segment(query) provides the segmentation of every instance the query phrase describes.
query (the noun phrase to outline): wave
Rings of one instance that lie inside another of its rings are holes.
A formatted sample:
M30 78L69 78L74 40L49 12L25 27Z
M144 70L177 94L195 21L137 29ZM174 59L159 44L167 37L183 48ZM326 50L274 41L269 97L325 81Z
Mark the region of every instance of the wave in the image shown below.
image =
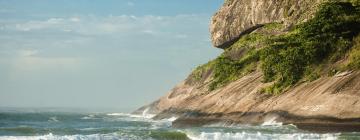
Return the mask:
M66 134L70 135L75 134L104 134L117 132L120 129L116 127L90 127L80 128L82 127L76 128L48 128L44 127L42 128L26 126L20 126L18 127L13 127L1 128L0 126L0 137L1 135L16 136L24 136L39 135L43 135L51 133L60 134ZM123 129L128 129L124 127ZM140 127L135 127L138 128Z
M80 118L83 120L97 119L99 118L95 118L97 117L93 114L90 114L88 115Z
M112 116L129 116L131 114L123 113L109 113L105 115Z
M152 118L156 115L154 114L150 114L149 112L150 108L146 108L142 113L142 116L146 118Z
M172 126L172 122L176 120L178 118L176 117L170 117L172 118L167 118L160 120L152 120L152 125L151 129L167 128L170 128Z
M102 134L80 135L54 135L51 133L45 135L37 136L0 136L0 140L82 140L95 139L93 140L102 139L120 139L143 140L148 140L152 139L159 140L171 139L182 140L189 140L187 139L196 140L228 140L251 139L275 139L279 140L300 139L308 139L331 140L337 140L340 134L323 134L305 133L283 134L267 134L258 132L256 133L250 133L242 132L238 133L208 132L202 132L196 136L196 134L179 131L151 131L143 135L139 136L130 134L118 133Z
M50 134L39 136L0 136L0 140L81 140L98 139L128 139L128 137L121 137L115 134L101 134L83 135L66 135L62 136L58 135L53 135L52 133L48 133Z
M333 134L320 134L303 131L298 130L294 125L282 125L282 123L276 122L276 117L268 117L265 122L261 125L254 126L250 125L240 125L224 122L211 124L204 127L173 128L171 123L178 118L173 117L157 120L147 117L149 110L145 111L141 114L137 115L124 113L94 114L59 114L55 113L37 114L6 114L1 117L0 113L0 140L37 140L41 139L48 140L72 140L95 139L121 139L142 140L173 139L212 140L225 140L248 139L278 139L282 140L289 139L325 139L330 140L340 138L359 138L360 133L350 134L339 133ZM26 118L30 118L31 121L26 121ZM61 122L54 123L56 120Z
M109 139L116 140L120 139L129 140L174 140L172 139L180 140L189 140L189 139L185 133L178 131L150 131L144 134L142 133L137 134L125 133L118 133L100 134L80 135L79 134L75 135L55 135L51 133L45 135L37 136L0 136L0 140L90 140L88 139L95 140Z
M34 128L26 126L18 126L20 127L6 128L0 128L0 131L13 132L24 134L33 134L37 132L38 130Z
M253 139L257 140L268 139L287 140L296 139L300 140L305 139L329 140L337 140L340 134L322 134L304 133L284 134L265 134L260 132L254 133L248 133L244 132L238 133L232 133L212 132L201 132L200 134L196 135L195 135L191 133L187 133L187 136L192 140L232 140L249 139L253 140Z
M178 118L176 117L171 117L164 120L172 122L174 121Z
M262 125L263 126L282 126L283 123L282 122L278 122L276 121L277 117L276 116L272 116L272 117L265 118L265 120Z
M0 112L0 122L58 122L63 120L75 120L79 118L85 114L75 113L64 113L58 112L60 113L53 112L35 113L22 113L20 112L14 113Z
M139 118L145 118L149 119L155 116L154 114L142 115L131 114L125 113L109 113L105 115L112 116L119 116L124 117Z
M111 116L121 116L135 118L142 118L149 119L153 118L156 114L150 114L149 111L151 109L147 108L142 112L142 114L140 115L136 114L122 113L109 113L106 115Z
M52 117L51 117L47 120L50 122L59 122L59 121L56 116Z

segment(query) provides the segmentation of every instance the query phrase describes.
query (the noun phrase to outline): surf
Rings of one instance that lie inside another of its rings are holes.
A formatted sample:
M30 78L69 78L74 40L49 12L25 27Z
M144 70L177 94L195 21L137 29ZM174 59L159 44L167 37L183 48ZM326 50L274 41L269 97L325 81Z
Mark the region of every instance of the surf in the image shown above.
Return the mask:
M155 115L149 113L149 110L145 110L141 115L136 115L125 113L60 113L53 112L51 113L46 112L30 113L0 113L0 140L37 140L41 139L48 140L67 140L106 139L153 140L175 139L182 140L225 140L248 139L323 139L332 140L342 138L360 138L360 133L330 133L326 134L306 132L298 129L292 125L284 125L276 121L276 118L270 118L261 125L247 125L220 123L205 125L207 126L197 127L175 128L171 125L178 117L172 117L159 120L152 119L150 116Z

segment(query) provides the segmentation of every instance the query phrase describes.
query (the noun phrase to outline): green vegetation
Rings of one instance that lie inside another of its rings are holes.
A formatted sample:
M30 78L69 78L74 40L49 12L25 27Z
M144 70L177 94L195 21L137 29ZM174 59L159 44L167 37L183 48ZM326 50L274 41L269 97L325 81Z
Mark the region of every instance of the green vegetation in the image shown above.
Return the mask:
M311 80L315 80L313 75L318 75L311 73L304 73L307 71L311 71L311 66L318 65L329 62L329 63L333 63L343 58L351 46L351 41L353 37L359 33L360 29L360 12L350 3L335 2L324 4L316 14L314 18L298 26L295 30L288 34L273 38L269 42L269 46L264 48L261 55L262 66L261 67L264 74L264 78L265 82L269 82L276 81L273 85L263 90L267 93L279 94L288 87L293 85L305 76L311 77Z
M266 40L266 36L256 33L252 33L243 37L229 48L221 55L217 58L203 65L196 68L191 75L196 81L203 80L204 76L208 70L212 70L212 80L209 86L209 90L213 90L220 87L225 85L230 82L236 80L245 75L256 70L258 61L260 60L260 56L259 52L256 48L261 42ZM232 59L230 52L236 52L242 50L247 53L241 54L239 59Z
M275 23L270 23L265 25L264 28L267 30L278 30L283 28L283 24L281 23L273 22Z
M209 90L213 90L226 84L232 81L236 80L240 77L249 73L256 70L256 64L259 59L259 56L258 51L252 50L239 60L232 60L229 58L225 56L221 56L217 58L214 62L213 69L214 78L212 82L209 86Z
M251 33L251 34L243 36L243 37L229 48L225 51L228 52L233 51L235 49L244 48L242 47L251 48L256 47L258 45L267 38L266 37L266 36L262 34L258 33Z
M213 60L203 65L199 66L192 72L191 77L196 81L201 81L203 79L203 75L208 71L212 69L216 60Z
M292 86L302 79L309 81L315 80L321 76L324 64L332 64L344 58L348 55L350 59L346 69L360 69L360 37L358 36L360 29L360 13L359 6L355 6L348 2L330 2L322 5L314 18L306 22L296 26L293 30L285 34L277 35L269 35L267 31L276 30L283 27L278 23L266 24L263 29L268 34L263 34L260 32L255 32L243 37L236 43L224 52L221 56L205 65L197 68L193 74L202 75L203 71L212 69L212 80L209 86L209 90L213 90L239 78L257 69L257 64L260 64L260 68L264 75L264 82L273 82L273 85L265 88L262 91L269 94L279 94L288 88ZM231 57L231 53L235 52L241 50L247 52L240 55L240 57L235 59ZM327 72L334 75L338 70L329 68L331 69Z
M189 139L186 134L179 132L169 132L171 131L165 132L158 132L152 131L150 134L151 137L158 140L171 140L169 139L174 140L189 140Z
M358 35L354 40L354 45L351 51L350 50L349 58L350 56L349 60L350 58L348 65L347 63L347 68L352 69L360 69L360 35Z

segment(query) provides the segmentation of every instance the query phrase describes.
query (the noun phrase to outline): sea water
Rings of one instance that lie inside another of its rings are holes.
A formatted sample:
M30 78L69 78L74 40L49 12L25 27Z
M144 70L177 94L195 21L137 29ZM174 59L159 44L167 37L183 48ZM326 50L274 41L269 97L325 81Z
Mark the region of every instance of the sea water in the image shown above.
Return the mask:
M135 115L123 113L75 113L53 112L36 112L2 111L0 114L0 140L88 140L139 140L183 140L187 139L198 140L267 140L275 139L282 140L315 140L319 139L324 140L347 139L360 139L360 133L319 133L309 132L297 129L295 125L283 125L277 122L267 122L262 125L257 126L243 125L234 125L230 126L219 123L215 124L211 124L202 127L182 128L172 128L172 122L177 118L173 117L167 119L159 120L155 120L151 119L153 115L145 113L139 115Z

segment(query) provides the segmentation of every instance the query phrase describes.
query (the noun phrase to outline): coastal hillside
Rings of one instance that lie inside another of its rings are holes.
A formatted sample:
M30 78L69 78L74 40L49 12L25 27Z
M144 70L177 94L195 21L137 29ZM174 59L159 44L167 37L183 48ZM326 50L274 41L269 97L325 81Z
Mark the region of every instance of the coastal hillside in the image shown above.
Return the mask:
M318 0L314 1L302 0L226 0L224 4L213 17L210 26L211 38L215 49L223 49L224 51L221 55L207 63L198 67L182 82L177 85L168 93L158 100L137 110L133 113L141 113L145 110L151 113L158 114L154 117L159 119L173 117L179 117L173 122L173 126L202 125L219 122L230 123L261 124L268 121L296 124L299 128L322 127L335 126L342 129L360 130L360 8L358 0L339 1L331 0Z

